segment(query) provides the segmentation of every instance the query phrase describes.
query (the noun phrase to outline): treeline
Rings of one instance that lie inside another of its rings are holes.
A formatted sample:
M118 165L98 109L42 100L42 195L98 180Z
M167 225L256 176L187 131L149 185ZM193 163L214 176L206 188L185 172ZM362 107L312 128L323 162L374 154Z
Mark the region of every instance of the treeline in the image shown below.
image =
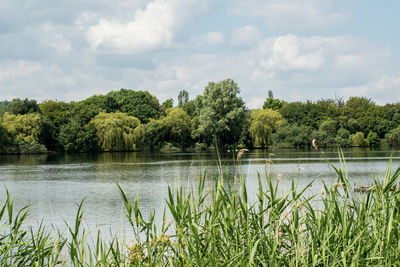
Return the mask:
M228 79L217 83L211 82L205 87L203 94L190 101L188 91L181 90L178 96L178 104L174 107L172 98L160 104L157 98L148 92L123 89L103 95L96 95L79 102L65 102L48 100L38 104L35 100L23 99L14 99L10 102L4 101L0 102L0 153L44 153L48 151L83 152L148 150L146 151L182 149L204 150L217 146L221 148L268 147L298 148L311 146L311 140L315 138L320 147L379 146L397 149L400 145L400 103L388 104L381 106L364 97L352 97L346 101L341 98L302 102L288 102L278 99L269 91L262 109L252 110L247 109L240 95L239 86L232 80Z

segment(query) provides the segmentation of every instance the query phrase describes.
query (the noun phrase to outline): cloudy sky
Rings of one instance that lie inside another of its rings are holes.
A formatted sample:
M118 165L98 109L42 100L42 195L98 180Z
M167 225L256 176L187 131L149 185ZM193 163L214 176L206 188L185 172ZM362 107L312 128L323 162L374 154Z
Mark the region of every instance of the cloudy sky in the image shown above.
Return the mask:
M16 98L54 99L67 101L83 99L94 94L102 94L121 88L150 91L162 101L171 97L175 99L180 90L186 89L192 98L201 93L208 82L232 78L241 86L241 95L249 107L254 108L261 106L269 90L273 90L275 96L290 101L312 99L356 96L365 96L380 104L400 101L400 49L399 18L400 1L328 0L153 0L0 0L0 100Z

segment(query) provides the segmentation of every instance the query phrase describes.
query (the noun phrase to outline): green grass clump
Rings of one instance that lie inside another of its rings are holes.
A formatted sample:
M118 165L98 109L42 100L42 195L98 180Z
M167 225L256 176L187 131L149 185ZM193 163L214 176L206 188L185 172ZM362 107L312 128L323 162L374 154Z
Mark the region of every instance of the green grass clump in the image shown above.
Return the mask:
M259 186L256 200L250 203L244 178L240 177L240 183L232 184L228 178L221 175L211 186L207 183L206 174L202 175L196 188L187 192L181 187L177 189L169 188L162 224L156 224L154 211L145 218L140 210L138 199L130 201L121 187L117 185L126 209L126 215L134 235L134 240L127 242L114 238L109 242L102 241L100 231L94 244L87 244L85 230L81 227L82 213L82 202L79 206L74 226L68 226L69 232L67 238L60 234L55 235L41 226L37 231L20 228L28 213L24 208L13 219L12 202L8 196L0 214L3 222L0 238L0 266L19 266L23 265L38 266L48 265L73 266L373 266L380 265L391 266L400 264L400 190L394 187L400 175L400 167L392 174L390 161L383 181L374 178L374 190L364 193L355 193L348 180L344 167L338 168L332 165L338 176L336 184L330 185L324 184L323 194L306 197L305 193L312 183L298 191L293 180L289 194L282 194L279 190L279 183L267 175L265 182L258 176ZM8 213L7 220L2 219Z

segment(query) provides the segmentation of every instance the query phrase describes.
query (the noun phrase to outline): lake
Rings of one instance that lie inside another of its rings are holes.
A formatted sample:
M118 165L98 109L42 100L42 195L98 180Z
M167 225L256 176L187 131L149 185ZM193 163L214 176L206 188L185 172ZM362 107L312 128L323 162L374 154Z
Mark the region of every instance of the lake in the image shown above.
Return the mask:
M84 211L85 225L91 230L100 228L105 232L126 233L126 223L121 199L115 182L120 184L130 199L140 196L141 207L146 214L151 208L161 217L167 195L168 185L188 187L197 183L200 173L206 171L211 180L218 171L218 157L214 152L200 153L168 153L120 152L118 153L37 155L0 155L0 179L2 186L0 193L1 201L5 200L7 186L17 209L30 204L30 223L36 225L43 219L46 224L65 229L65 221L73 223L77 208L77 203L84 199ZM248 186L249 196L254 200L258 185L258 172L264 180L266 171L275 181L279 176L282 193L288 191L293 178L300 189L314 179L316 180L306 194L317 194L322 188L322 181L329 185L335 182L337 177L327 162L329 160L339 167L337 151L329 150L323 153L311 150L256 150L242 154L239 165L232 153L222 153L223 172L229 172L232 181L234 176L243 173ZM355 148L344 150L349 180L360 185L369 185L374 177L383 178L389 159L393 158L393 169L398 168L400 161L400 152Z

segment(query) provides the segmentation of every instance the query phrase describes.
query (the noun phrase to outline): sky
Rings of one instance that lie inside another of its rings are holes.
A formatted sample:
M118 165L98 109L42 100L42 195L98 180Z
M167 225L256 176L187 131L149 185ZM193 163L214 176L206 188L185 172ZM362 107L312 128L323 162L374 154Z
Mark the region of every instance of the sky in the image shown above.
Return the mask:
M191 99L202 93L208 82L216 82L229 78L237 82L241 89L241 96L249 108L260 108L267 96L268 90L272 90L275 97L289 101L317 100L323 98L361 96L369 98L379 104L400 102L400 49L399 18L400 1L329 0L147 0L0 0L0 101L16 98L31 98L41 101L49 99L64 101L79 101L95 94L102 94L122 88L138 90L147 90L158 97L161 102L169 98L176 100L180 90L187 90Z

